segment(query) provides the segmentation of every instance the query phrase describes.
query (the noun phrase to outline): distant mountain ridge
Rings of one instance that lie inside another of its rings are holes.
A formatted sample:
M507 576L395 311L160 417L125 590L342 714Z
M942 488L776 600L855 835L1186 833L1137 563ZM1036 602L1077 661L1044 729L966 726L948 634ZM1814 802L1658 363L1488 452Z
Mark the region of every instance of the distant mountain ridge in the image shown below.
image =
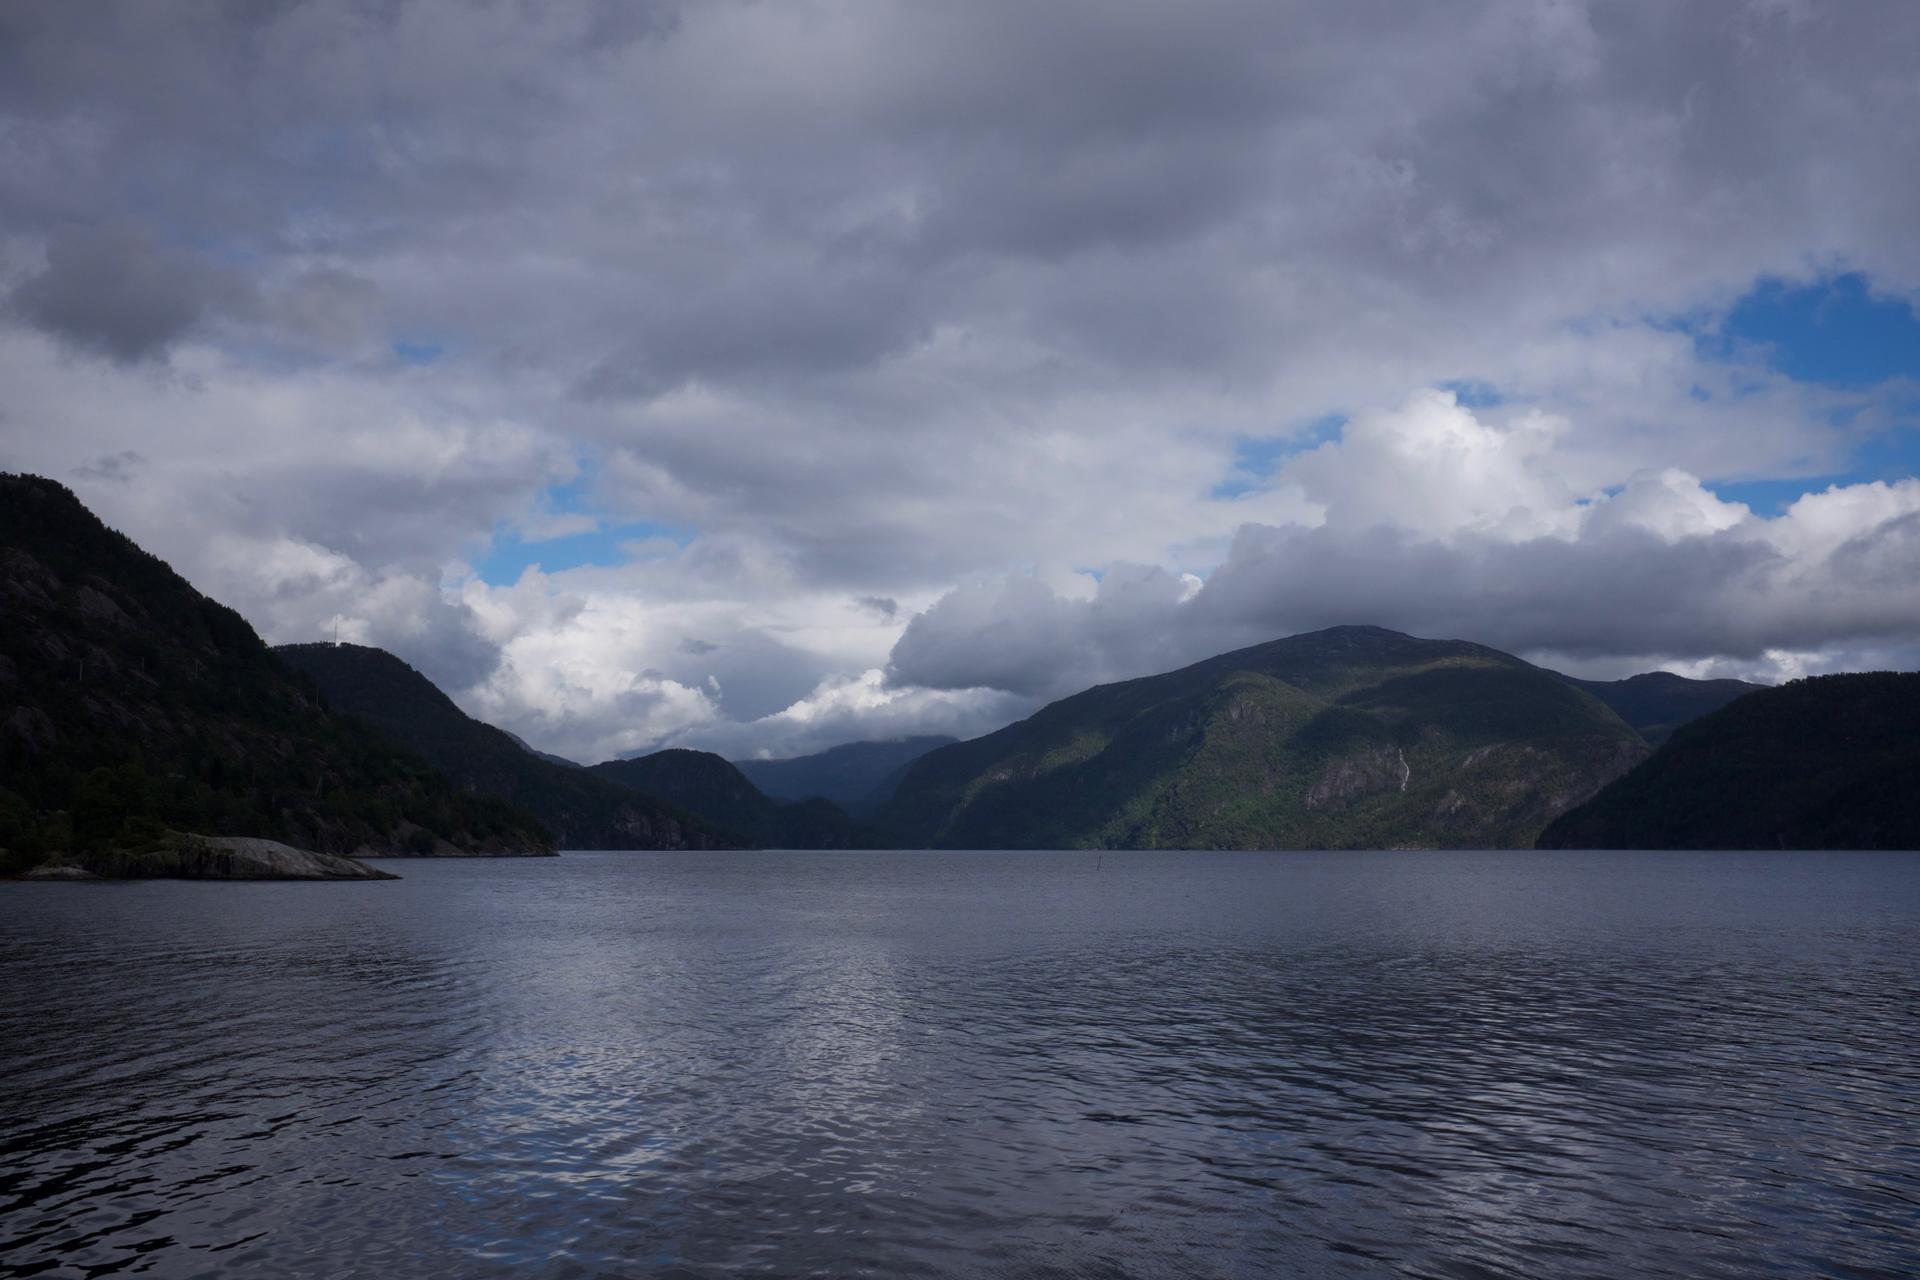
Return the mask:
M502 730L468 716L424 676L393 654L376 648L349 644L314 643L280 646L279 657L309 676L337 708L361 717L387 735L419 752L470 792L507 799L539 817L564 849L720 849L744 847L753 842L745 832L714 822L652 794L639 792L567 762L554 763Z
M1567 677L1572 683L1601 699L1652 746L1660 745L1678 728L1764 686L1733 679L1695 680L1662 670L1613 681L1586 680Z
M770 798L796 801L818 796L857 812L886 802L911 763L930 751L959 741L945 735L921 735L892 740L852 742L809 755L775 759L741 759L732 763Z
M530 754L554 764L572 768L582 768L577 762L562 756L540 750L534 747L518 735L507 731L502 731L517 745Z
M0 772L0 849L15 868L56 853L130 875L146 864L186 875L212 846L182 844L177 833L276 841L324 854L547 853L552 839L525 810L461 791L419 757L326 706L312 682L279 661L238 614L201 594L163 562L102 523L64 485L36 476L0 474Z
M640 757L592 765L589 772L621 785L664 797L691 811L742 832L759 845L778 848L871 848L879 843L877 834L856 824L844 811L822 797L782 804L765 795L737 767L716 754L686 749L667 749Z
M1529 847L1550 820L1591 795L1650 753L1642 737L1599 699L1555 673L1476 643L1419 639L1376 627L1353 626L1296 636L1218 656L1177 671L1089 689L985 737L938 749L917 760L873 819L908 845L947 847L1287 848L1292 847Z
M1920 849L1920 674L1884 672L1813 677L1754 692L1678 729L1650 759L1547 827L1538 840L1540 848L1661 849Z

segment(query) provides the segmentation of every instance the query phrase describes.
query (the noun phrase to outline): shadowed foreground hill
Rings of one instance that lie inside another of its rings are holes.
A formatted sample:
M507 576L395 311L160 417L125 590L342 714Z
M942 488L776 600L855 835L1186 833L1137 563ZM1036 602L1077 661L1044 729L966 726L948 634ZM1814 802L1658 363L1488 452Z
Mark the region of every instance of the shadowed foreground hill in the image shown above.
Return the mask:
M1549 820L1587 798L1649 753L1642 739L1601 702L1561 677L1501 652L1467 642L1422 640L1374 627L1340 627L1236 651L1166 674L1093 688L995 733L934 751L913 764L875 820L905 844L941 847L1337 848L1342 847L1529 847Z
M1547 828L1538 842L1541 848L1805 849L1920 849L1920 674L1871 673L1814 677L1754 692L1678 730L1652 758Z
M776 848L835 849L877 847L876 834L861 827L833 803L819 798L781 805L764 794L734 765L714 753L674 748L631 759L611 761L592 766L588 772L618 784L659 795L695 813L745 833L757 844Z
M426 854L551 852L549 837L523 810L463 793L424 761L355 720L326 710L312 683L280 662L238 614L202 595L161 561L103 524L65 487L37 476L0 475L0 823L0 846L15 869L57 852L83 863L109 858L118 873L138 873L143 850L177 874L188 874L179 843L168 831L269 839L324 853Z
M383 650L359 645L318 643L282 646L275 652L310 677L336 708L363 718L386 734L416 751L469 791L510 801L537 816L564 849L721 849L742 847L751 841L738 825L707 822L689 810L569 764L555 763L532 751L504 731L470 717L428 679L399 658Z

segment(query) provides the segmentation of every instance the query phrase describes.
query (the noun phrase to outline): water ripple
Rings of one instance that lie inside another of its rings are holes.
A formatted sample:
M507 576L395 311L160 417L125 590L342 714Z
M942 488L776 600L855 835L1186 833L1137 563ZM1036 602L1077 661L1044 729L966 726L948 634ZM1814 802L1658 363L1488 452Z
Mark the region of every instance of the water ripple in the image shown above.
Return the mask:
M0 1276L682 1275L1677 1277L1914 1275L1920 1262L1920 859L1865 855L1107 855L581 855L544 863L408 863L405 882L377 885L0 885Z

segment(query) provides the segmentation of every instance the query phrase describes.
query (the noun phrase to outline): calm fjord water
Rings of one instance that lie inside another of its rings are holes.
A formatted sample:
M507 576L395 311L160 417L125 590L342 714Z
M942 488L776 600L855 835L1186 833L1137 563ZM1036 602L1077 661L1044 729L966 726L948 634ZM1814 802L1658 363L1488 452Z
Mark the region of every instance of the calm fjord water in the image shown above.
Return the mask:
M1920 1272L1920 858L1898 854L575 854L556 860L401 863L399 884L0 884L0 1276L952 1275L957 1276L1895 1276Z

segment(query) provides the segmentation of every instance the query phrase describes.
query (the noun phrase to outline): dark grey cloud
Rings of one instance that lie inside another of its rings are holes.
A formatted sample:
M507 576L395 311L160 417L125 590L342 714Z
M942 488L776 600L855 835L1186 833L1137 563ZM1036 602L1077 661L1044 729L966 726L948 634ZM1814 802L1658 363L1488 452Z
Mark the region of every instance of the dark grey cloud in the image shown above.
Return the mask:
M88 462L75 469L74 475L81 480L120 483L129 482L149 465L149 460L136 450L122 450L111 454L103 455Z
M262 310L283 340L325 352L351 354L382 337L378 329L382 317L383 295L378 283L348 270L324 266L306 270L282 283L262 300Z
M238 284L202 258L161 245L144 227L130 220L64 228L48 236L45 268L19 282L11 292L11 305L30 323L74 347L129 364L161 355L216 305L233 303L243 292Z
M503 660L502 648L482 635L472 611L461 602L416 589L389 593L376 590L372 597L375 603L365 624L355 629L362 642L388 649L411 663L441 689L459 695L492 678Z
M987 688L1034 700L1056 698L1093 684L1180 666L1205 654L1215 639L1197 635L1190 608L1182 607L1188 586L1162 568L1124 564L1109 571L1090 598L1062 597L1052 586L1027 576L972 582L955 589L909 622L889 659L887 674L894 685L947 689Z
M1469 638L1520 652L1545 650L1582 656L1652 654L1694 657L1722 653L1753 657L1769 646L1808 647L1832 638L1812 601L1803 601L1797 617L1758 617L1736 605L1744 590L1781 568L1781 554L1765 544L1723 537L1687 537L1671 543L1643 530L1627 529L1577 542L1548 537L1510 543L1476 539L1450 545L1378 527L1355 536L1324 530L1244 530L1229 559L1194 600L1194 625L1245 635L1286 634L1364 619L1422 634Z
M818 656L802 652L761 630L745 628L735 631L724 644L697 651L685 644L660 674L690 687L705 689L720 711L731 720L750 721L776 713L809 694L828 671Z
M903 264L856 252L774 252L747 243L734 255L707 261L696 278L680 280L678 296L636 302L624 310L627 344L598 363L580 385L583 396L652 398L688 382L724 383L735 379L749 386L804 380L824 372L872 366L925 340L946 285L939 271L912 271Z
M1164 571L1138 567L1116 588L1112 574L1089 599L1069 598L1027 577L959 588L911 621L894 651L887 672L895 684L950 689L985 687L1033 697L1057 697L1095 683L1147 674L1276 637L1357 622L1433 637L1467 639L1550 660L1628 670L1671 661L1729 661L1757 671L1796 672L1768 656L1911 652L1920 617L1920 481L1856 496L1880 499L1835 546L1815 532L1827 521L1812 510L1676 537L1590 512L1581 535L1502 538L1479 534L1442 538L1381 524L1363 528L1246 526L1236 536L1230 554L1199 590L1187 593Z

